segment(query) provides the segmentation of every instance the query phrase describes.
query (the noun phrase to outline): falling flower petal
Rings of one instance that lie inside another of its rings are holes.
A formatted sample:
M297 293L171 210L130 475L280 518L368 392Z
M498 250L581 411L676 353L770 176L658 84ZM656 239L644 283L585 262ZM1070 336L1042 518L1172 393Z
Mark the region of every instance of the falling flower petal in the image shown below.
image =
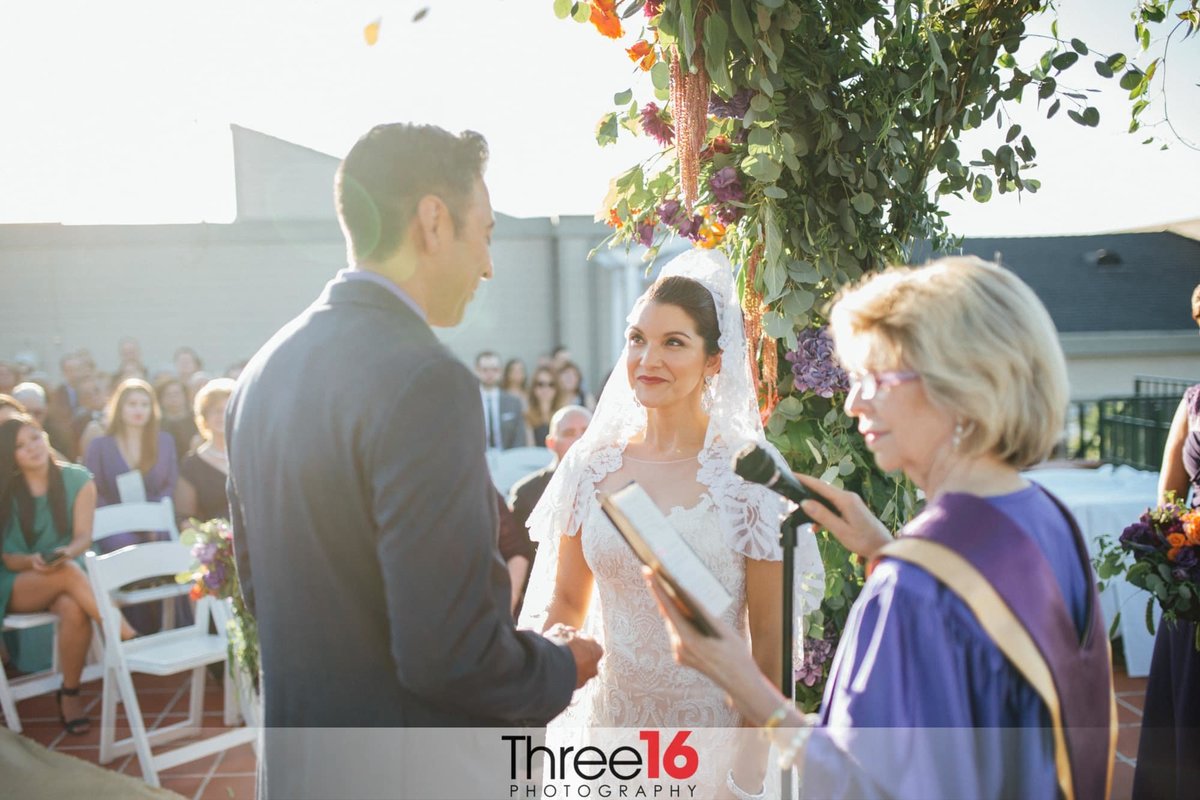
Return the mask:
M382 20L379 18L365 26L363 32L364 40L368 46L373 46L377 43Z

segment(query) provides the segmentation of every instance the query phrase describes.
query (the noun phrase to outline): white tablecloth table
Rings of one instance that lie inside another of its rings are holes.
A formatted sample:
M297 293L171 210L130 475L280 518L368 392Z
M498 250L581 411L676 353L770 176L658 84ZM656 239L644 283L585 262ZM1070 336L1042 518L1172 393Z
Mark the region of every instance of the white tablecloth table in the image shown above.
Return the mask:
M1124 528L1136 520L1147 508L1156 504L1158 474L1121 466L1106 465L1096 469L1038 469L1024 473L1027 478L1040 484L1061 500L1075 516L1093 557L1098 550L1098 538L1102 536L1119 537ZM1132 678L1148 675L1153 648L1153 636L1149 634L1144 621L1148 594L1121 579L1111 580L1101 598L1101 607L1108 626L1118 610L1122 613L1117 633L1123 640L1127 672Z

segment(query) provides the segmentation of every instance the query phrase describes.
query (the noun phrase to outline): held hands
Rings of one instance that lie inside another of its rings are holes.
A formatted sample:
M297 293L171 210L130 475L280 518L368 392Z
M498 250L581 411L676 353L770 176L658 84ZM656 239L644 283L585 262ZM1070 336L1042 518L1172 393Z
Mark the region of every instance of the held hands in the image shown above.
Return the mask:
M558 644L565 645L574 657L577 677L576 689L580 688L598 673L598 662L603 655L603 647L593 639L578 632L575 628L559 623L546 630L543 635Z
M840 543L853 553L868 559L880 548L892 540L890 532L869 510L861 498L855 493L837 488L816 478L799 473L794 473L798 481L812 492L828 499L837 510L836 514L817 501L807 500L801 503L802 510L812 519L815 526L828 530Z

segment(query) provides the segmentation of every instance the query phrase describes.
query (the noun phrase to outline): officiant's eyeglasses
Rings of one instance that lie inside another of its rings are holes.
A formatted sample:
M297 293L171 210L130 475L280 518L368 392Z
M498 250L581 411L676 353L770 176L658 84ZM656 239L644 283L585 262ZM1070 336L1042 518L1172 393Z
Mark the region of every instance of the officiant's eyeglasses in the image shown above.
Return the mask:
M881 389L886 389L899 384L919 379L919 373L911 371L888 371L875 373L871 372L851 373L849 379L851 393L857 392L860 400L869 401L875 398Z

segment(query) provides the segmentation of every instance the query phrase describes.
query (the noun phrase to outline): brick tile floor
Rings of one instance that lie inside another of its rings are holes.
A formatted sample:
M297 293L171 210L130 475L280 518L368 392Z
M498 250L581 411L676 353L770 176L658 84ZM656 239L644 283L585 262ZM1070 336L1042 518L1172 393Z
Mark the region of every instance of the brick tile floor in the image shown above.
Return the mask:
M255 795L255 754L248 744L160 772L160 782L163 787L193 800L253 800ZM67 735L58 720L58 712L52 695L33 698L18 703L18 709L25 735L55 751L83 759L91 763L98 763L99 751L100 681L83 685L83 694L89 700L88 714L92 721L91 731L83 736ZM147 723L151 730L186 718L190 675L181 675L162 678L135 674L134 681ZM206 736L225 730L222 719L222 692L219 685L210 678L206 683L204 725ZM116 759L105 767L128 775L141 776L137 755L130 754ZM117 738L128 736L123 706L118 706ZM179 744L195 740L182 739Z
M255 754L249 744L164 771L160 774L161 786L193 800L253 800L255 793ZM98 762L99 704L100 682L92 682L83 686L84 695L89 698L89 714L93 720L92 731L86 736L68 736L59 724L53 696L28 699L17 704L26 735L49 748L94 763ZM1118 750L1114 770L1112 800L1130 800L1142 706L1146 682L1144 678L1129 678L1118 665L1115 680L1119 721ZM182 719L186 714L188 676L161 678L135 674L134 679L143 709L153 728ZM210 679L207 684L205 702L205 728L222 729L220 688ZM141 774L136 755L118 757L106 767L134 776ZM127 735L122 712L118 724L118 736Z

